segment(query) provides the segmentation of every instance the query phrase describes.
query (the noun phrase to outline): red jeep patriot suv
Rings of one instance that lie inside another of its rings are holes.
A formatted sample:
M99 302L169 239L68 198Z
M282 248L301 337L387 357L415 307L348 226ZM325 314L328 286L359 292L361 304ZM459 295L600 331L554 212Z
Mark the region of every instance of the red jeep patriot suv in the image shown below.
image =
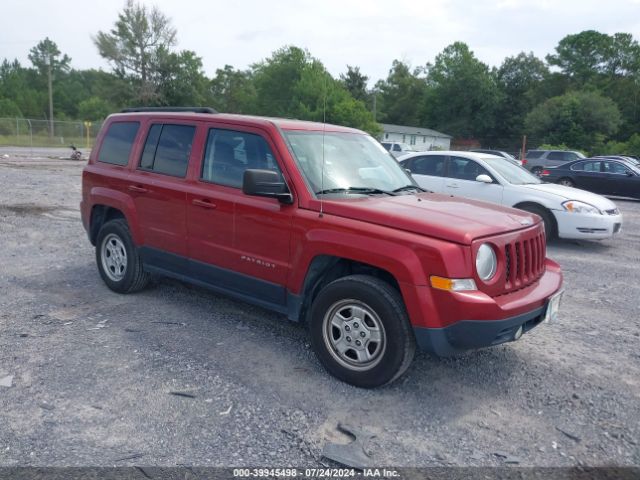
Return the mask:
M440 356L515 340L543 321L557 316L562 280L559 265L546 258L544 228L540 218L527 212L423 191L378 142L364 132L338 126L291 120L214 113L211 109L131 109L107 118L83 174L82 221L96 252L97 267L107 287L122 294L144 289L150 274L160 274L187 281L286 315L289 319L308 323L312 345L323 366L339 379L361 387L375 387L395 380L408 368L417 345Z

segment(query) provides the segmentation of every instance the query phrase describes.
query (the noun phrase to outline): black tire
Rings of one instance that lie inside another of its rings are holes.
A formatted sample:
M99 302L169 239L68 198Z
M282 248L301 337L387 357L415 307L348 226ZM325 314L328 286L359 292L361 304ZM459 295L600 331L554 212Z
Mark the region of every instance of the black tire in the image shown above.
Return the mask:
M543 170L543 168L539 166L538 166L531 168L531 173L533 173L535 175L540 176Z
M318 358L327 371L339 379L352 385L363 388L373 388L393 382L407 370L413 358L416 346L415 339L401 295L387 283L374 277L366 275L350 275L336 280L325 286L314 299L311 310L310 331L312 346ZM357 355L357 349L362 353L362 348L356 348L355 344L365 336L365 329L368 336L362 340L369 355L374 354L371 365L358 365L358 359L348 358L348 354ZM331 345L335 340L335 333L339 333L341 339L349 339L349 321L353 344L348 344L352 348L342 355ZM343 323L345 331L334 326L330 319L345 311L351 311L351 319ZM361 307L372 315L365 315L360 318L362 325L357 324L358 320L350 306ZM377 345L371 333L377 331L382 339ZM382 328L374 329L375 323L379 322Z
M554 219L552 215L548 210L541 206L535 205L524 205L516 208L539 215L542 219L545 227L545 236L547 241L553 238L557 235L557 227Z
M568 187L575 187L575 183L572 179L564 177L564 178L559 179L557 183Z
M114 219L103 224L98 234L96 244L96 260L99 272L106 285L112 290L118 293L132 293L143 289L148 283L150 276L144 269L141 259L131 237L127 223L124 219ZM125 260L122 263L124 269L121 274L121 278L117 278L120 274L110 267L107 261L103 261L103 257L110 256L106 250L105 242L112 242L116 249L120 250Z

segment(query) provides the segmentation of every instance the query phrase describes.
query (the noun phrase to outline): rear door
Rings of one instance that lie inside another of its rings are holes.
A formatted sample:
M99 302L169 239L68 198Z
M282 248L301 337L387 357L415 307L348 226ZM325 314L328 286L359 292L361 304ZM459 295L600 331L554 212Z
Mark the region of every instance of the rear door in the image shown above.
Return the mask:
M420 186L428 190L441 194L444 190L444 179L447 155L423 155L409 159L404 165L407 169L411 171L413 177Z
M501 204L503 195L503 188L496 179L490 172L477 162L471 159L451 155L449 158L446 177L444 181L444 193L452 195ZM494 182L489 184L475 180L480 175L488 175Z
M586 161L584 162L580 162L572 166L573 176L576 187L596 193L606 193L607 189L606 181L604 173L601 172L603 162L599 161Z
M285 205L272 198L248 196L242 192L242 179L246 169L269 169L282 173L275 149L267 134L256 128L232 126L208 127L204 149L196 181L190 184L187 196L188 239L191 275L207 283L273 306L284 306L286 302L286 283L289 266L289 254L293 205Z
M145 262L158 268L184 274L187 266L186 196L185 189L185 179L189 163L191 159L196 130L195 122L170 121L172 122L153 121L149 124L143 149L136 169L132 175L128 187L129 191L134 200L144 243L142 254Z

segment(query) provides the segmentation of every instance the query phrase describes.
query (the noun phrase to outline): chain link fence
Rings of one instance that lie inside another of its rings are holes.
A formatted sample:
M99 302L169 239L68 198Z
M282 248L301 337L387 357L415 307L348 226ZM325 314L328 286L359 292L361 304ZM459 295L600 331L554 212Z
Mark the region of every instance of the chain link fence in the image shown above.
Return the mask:
M17 118L0 118L0 146L54 147L66 147L73 145L79 148L91 148L103 122L61 121L48 122L49 120Z

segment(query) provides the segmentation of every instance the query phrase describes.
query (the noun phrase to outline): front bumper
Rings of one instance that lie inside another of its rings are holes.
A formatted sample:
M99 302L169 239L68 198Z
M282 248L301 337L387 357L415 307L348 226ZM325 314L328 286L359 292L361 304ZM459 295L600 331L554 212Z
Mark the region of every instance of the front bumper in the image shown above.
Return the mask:
M541 323L544 319L548 305L548 301L545 306L517 316L501 320L464 320L442 328L432 328L414 327L414 332L417 344L421 349L442 357L451 356L466 350L482 348L516 340L516 333L522 325L522 333L526 333Z
M602 215L580 214L561 211L553 211L558 227L558 235L560 238L579 239L603 239L610 238L621 231L622 225L622 215L618 213L614 215Z
M493 298L481 292L449 292L434 290L423 290L420 298L426 300L422 305L427 313L422 322L412 322L416 340L419 348L440 356L450 356L466 350L487 347L515 340L517 330L522 326L524 334L543 322L551 299L562 290L562 274L558 264L547 258L545 262L545 274L533 284L519 290ZM432 305L437 308L427 310ZM431 298L427 300L429 293Z

